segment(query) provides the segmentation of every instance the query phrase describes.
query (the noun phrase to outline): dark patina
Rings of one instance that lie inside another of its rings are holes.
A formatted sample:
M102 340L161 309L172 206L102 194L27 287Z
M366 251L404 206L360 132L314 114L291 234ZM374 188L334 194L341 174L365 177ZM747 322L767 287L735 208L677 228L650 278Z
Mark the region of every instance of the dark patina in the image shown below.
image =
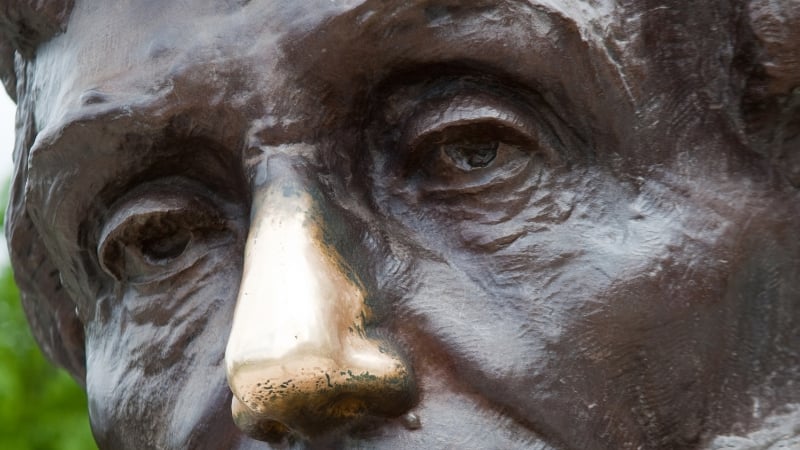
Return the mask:
M0 74L18 107L15 173L6 226L12 260L32 329L45 352L87 389L93 433L103 449L408 448L648 449L785 448L800 444L800 3L793 0L667 1L377 0L5 0L0 10Z

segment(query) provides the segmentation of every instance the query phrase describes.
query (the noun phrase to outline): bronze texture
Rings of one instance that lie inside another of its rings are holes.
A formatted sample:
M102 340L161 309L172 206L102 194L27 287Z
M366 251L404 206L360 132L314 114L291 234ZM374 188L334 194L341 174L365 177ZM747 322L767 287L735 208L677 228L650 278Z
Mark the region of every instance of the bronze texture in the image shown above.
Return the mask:
M634 449L800 448L800 3L795 0L575 0L157 0L5 0L0 10L0 78L18 105L14 179L6 227L14 267L32 329L48 357L69 370L87 390L93 431L101 449L343 448L603 450Z

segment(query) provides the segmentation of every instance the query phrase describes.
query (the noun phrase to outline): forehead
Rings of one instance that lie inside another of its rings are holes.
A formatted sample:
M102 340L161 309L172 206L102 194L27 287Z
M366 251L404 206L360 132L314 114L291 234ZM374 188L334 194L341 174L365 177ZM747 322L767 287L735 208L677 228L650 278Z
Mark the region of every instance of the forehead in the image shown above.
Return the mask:
M78 0L71 15L66 32L41 48L37 60L38 88L46 102L36 113L40 129L57 122L76 109L84 93L99 90L121 94L157 90L159 82L169 85L171 76L203 66L208 66L207 79L215 66L236 65L249 74L252 90L265 90L254 83L270 77L277 61L289 59L294 63L312 58L323 60L328 71L335 72L336 58L324 59L324 53L362 52L378 51L405 44L415 52L425 52L419 36L443 35L460 26L463 33L490 39L497 28L516 21L514 32L501 37L506 45L527 47L531 37L528 27L544 38L553 26L561 31L578 32L584 40L605 41L615 7L610 1L567 2L514 0L496 1L429 0L405 1L310 0L305 2L254 0L192 0L173 2L121 0L113 2ZM441 58L451 58L438 51Z

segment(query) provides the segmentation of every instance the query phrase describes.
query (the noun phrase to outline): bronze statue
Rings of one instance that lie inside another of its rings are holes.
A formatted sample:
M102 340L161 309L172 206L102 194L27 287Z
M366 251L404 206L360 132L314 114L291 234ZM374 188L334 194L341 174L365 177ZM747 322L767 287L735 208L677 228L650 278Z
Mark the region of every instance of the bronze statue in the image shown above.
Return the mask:
M782 448L800 444L800 4L795 0L668 1L432 0L6 0L0 11L0 63L6 88L18 103L16 169L7 226L13 262L30 323L44 351L86 386L94 435L104 449L341 448L432 449L633 449Z

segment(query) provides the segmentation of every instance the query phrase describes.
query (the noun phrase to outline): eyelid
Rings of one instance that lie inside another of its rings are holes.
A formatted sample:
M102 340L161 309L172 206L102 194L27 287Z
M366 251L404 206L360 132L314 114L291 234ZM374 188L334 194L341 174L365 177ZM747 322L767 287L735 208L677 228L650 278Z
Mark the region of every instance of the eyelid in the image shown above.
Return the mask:
M406 129L402 140L408 148L414 148L429 136L442 132L448 129L475 124L489 124L494 123L499 127L511 129L535 142L539 141L539 128L544 125L534 121L531 114L518 105L511 101L502 101L486 94L469 94L454 97L427 105L423 111L414 115Z
M104 225L100 233L98 254L101 254L105 243L114 238L121 233L121 228L133 218L139 218L144 219L158 215L167 215L178 214L187 212L195 214L198 212L197 207L201 206L199 201L189 202L176 196L145 199L130 199L113 209L118 212L112 214L110 218Z
M224 220L215 208L198 193L193 192L191 184L181 180L170 179L142 186L136 189L112 205L110 214L101 228L97 242L97 258L102 269L108 273L115 273L114 269L106 265L107 253L113 250L113 245L130 240L137 236L129 236L133 227L142 227L150 220L160 218L179 217L184 216L183 221L209 227L209 223L222 227Z

